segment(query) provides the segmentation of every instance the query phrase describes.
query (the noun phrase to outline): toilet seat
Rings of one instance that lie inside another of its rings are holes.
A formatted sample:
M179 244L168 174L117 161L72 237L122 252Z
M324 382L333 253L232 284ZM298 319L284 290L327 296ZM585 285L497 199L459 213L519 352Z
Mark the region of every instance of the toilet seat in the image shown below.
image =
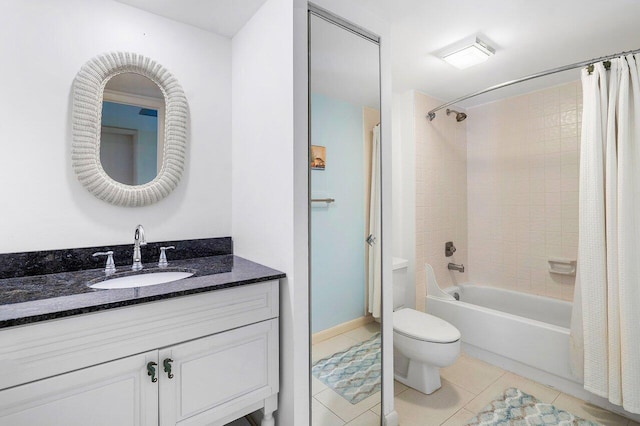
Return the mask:
M393 327L395 332L410 338L427 342L436 343L452 343L460 340L461 334L458 329L449 323L437 317L413 309L405 308L394 312L393 317Z

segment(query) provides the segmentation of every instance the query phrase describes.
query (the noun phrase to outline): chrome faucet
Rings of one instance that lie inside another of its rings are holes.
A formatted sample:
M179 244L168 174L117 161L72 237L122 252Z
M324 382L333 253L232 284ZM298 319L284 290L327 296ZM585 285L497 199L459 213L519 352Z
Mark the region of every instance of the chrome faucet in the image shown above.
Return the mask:
M141 262L141 252L140 247L146 245L147 243L146 241L144 229L142 225L137 225L134 235L134 240L133 263L131 269L137 271L143 269L143 266Z
M448 263L448 269L450 270L454 270L463 273L465 269L463 264Z

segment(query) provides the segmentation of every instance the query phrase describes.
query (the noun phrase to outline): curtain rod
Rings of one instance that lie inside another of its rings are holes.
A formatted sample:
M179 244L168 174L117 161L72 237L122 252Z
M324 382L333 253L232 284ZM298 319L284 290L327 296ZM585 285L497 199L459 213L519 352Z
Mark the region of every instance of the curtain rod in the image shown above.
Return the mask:
M441 105L429 111L426 117L431 121L436 117L435 112L442 109L453 105L470 98L512 85L544 76L590 65L594 63L605 61L625 55L640 53L640 49L635 49L637 50L622 52L588 60L540 72L524 77L499 84L461 97Z

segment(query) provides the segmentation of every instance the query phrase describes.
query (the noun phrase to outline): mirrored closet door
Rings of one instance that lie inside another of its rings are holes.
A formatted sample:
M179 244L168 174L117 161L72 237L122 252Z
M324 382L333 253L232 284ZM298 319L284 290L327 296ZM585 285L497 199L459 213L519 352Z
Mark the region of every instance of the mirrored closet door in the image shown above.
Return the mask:
M346 424L357 419L358 424L379 425L381 393L381 274L380 143L380 83L378 38L321 10L313 8L309 12L310 146L310 302L312 343L311 352L311 405L313 426Z

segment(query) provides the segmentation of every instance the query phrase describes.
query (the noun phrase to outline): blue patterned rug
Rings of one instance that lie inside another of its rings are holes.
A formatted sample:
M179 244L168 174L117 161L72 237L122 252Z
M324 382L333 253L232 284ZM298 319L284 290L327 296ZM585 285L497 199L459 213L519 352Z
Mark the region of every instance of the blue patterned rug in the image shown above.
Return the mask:
M542 402L534 397L515 388L507 388L502 395L488 405L472 419L467 422L465 426L492 426L496 425L505 426L527 426L531 425L568 426L601 426L597 423L582 419L566 411L561 410L550 404Z
M381 390L381 344L380 333L377 333L368 340L353 346L345 351L337 353L316 362L312 368L312 374L352 404L356 404Z

